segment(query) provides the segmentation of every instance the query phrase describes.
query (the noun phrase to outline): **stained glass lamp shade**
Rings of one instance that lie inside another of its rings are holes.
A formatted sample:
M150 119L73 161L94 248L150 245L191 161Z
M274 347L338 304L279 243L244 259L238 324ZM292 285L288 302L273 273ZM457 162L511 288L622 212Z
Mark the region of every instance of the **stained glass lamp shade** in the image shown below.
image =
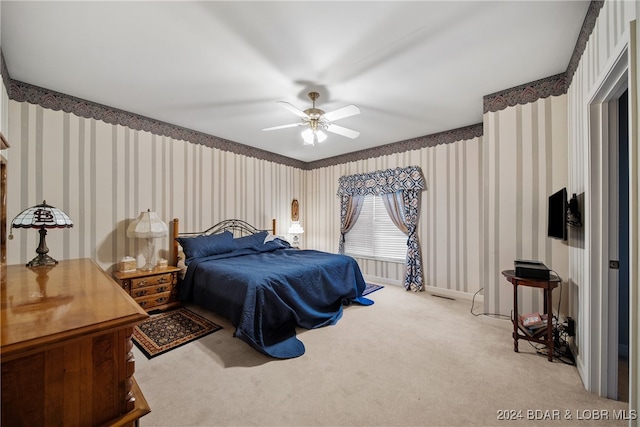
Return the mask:
M24 210L13 219L11 226L13 228L38 228L40 233L39 245L36 251L37 255L33 260L26 264L27 267L35 267L49 265L55 265L59 262L48 255L49 250L46 244L46 239L47 229L52 228L68 228L73 227L73 223L67 214L43 201L43 203Z

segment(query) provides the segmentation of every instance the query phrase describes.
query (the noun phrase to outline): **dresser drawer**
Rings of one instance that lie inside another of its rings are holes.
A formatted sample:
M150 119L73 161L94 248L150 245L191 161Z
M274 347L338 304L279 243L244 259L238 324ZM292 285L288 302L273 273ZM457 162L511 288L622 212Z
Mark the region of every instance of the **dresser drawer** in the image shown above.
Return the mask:
M172 273L165 273L163 274L157 275L131 279L131 294L133 295L135 289L149 286L162 285L166 285L171 286L173 279Z
M158 293L141 297L134 297L135 301L144 309L147 310L153 307L165 304L170 301L171 297L171 292Z

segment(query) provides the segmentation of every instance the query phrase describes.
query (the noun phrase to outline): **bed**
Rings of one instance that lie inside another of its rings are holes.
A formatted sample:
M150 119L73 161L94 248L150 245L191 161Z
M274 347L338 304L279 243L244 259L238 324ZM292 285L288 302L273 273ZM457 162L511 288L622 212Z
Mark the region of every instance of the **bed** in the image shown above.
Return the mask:
M276 236L274 219L271 230L260 230L246 222L234 219L221 222L201 233L180 233L178 219L173 222L174 251L176 265L181 266L184 273L178 285L178 295L182 302L195 304L221 315L230 320L236 329L234 335L262 353L275 358L284 359L301 356L305 351L304 345L296 336L296 327L311 329L334 324L341 318L344 306L354 303L367 306L374 302L361 296L366 286L357 262L348 256L312 250L301 250L293 248L283 239Z

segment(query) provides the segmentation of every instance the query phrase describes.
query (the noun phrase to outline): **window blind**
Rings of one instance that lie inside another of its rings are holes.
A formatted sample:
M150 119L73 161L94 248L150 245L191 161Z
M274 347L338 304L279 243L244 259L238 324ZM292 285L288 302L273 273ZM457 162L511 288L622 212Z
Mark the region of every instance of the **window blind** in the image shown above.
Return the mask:
M352 256L356 257L405 262L407 252L407 236L394 225L385 208L381 196L366 195L359 218L350 231L345 234L345 253Z

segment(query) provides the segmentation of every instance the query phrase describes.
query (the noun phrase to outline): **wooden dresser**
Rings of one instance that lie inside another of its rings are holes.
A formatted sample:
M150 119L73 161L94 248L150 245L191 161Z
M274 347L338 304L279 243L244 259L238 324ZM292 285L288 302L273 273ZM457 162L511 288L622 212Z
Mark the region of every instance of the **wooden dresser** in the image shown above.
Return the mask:
M133 376L135 366L131 338L134 326L148 317L147 313L98 266L90 259L65 260L52 267L27 268L23 265L8 265L1 289L1 424L8 426L75 426L132 425L150 410Z

